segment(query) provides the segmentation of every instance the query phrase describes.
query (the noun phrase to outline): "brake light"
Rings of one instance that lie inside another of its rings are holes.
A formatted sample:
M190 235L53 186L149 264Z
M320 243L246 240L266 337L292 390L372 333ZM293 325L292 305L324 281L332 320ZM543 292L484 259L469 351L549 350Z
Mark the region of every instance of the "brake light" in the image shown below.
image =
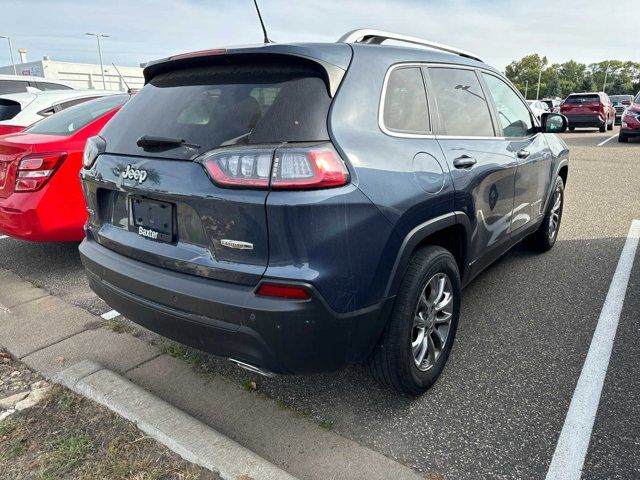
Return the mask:
M307 147L282 147L275 150L271 149L221 150L205 154L201 160L213 181L219 186L228 187L245 187L265 189L270 187L274 189L314 189L335 187L347 184L349 180L349 174L345 164L330 143Z
M11 133L15 133L23 131L23 130L27 128L25 126L9 125L0 125L0 135L10 134Z
M59 165L67 156L67 152L55 152L57 153L34 154L23 157L18 164L17 175L15 186L15 192L38 191L51 177Z
M257 294L265 296L277 297L279 298L305 300L310 299L310 295L306 288L300 286L275 284L267 283L262 283L258 289Z
M298 148L281 148L276 151L273 168L271 186L280 189L305 189L334 187L344 185L349 181L349 175L345 165L336 152L331 146L326 145L320 147Z
M204 50L175 55L169 58L170 60L174 60L190 58L206 56L217 55L226 53L226 49L211 49L209 50Z

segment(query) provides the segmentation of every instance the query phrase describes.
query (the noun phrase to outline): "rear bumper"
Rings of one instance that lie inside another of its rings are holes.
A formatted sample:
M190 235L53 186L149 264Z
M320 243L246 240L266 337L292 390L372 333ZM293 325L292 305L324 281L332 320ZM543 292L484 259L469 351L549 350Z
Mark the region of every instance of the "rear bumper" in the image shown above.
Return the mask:
M0 234L6 235L23 240L40 241L79 241L84 238L83 223L86 216L82 208L72 204L61 204L47 194L47 187L41 190L36 192L13 193L8 198L0 198Z
M638 128L622 128L619 133L620 136L627 137L640 137L640 127Z
M600 127L605 125L605 120L597 114L586 114L572 115L570 114L565 116L567 116L570 127Z
M259 296L254 293L255 287L222 282L163 269L127 258L100 245L88 238L80 246L81 259L87 271L91 288L112 307L131 320L166 337L219 356L235 359L274 373L313 373L334 371L350 363L362 360L369 355L381 334L392 304L392 298L360 310L343 314L334 312L311 285L312 299L307 301L285 300Z

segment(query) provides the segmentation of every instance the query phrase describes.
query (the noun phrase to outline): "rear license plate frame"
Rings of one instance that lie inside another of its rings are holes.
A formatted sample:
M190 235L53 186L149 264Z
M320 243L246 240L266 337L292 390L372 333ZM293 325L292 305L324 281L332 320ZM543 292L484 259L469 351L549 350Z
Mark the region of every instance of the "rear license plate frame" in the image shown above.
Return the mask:
M165 243L173 243L175 236L175 227L176 223L175 214L175 205L171 203L139 196L129 196L129 230L145 238L158 241Z

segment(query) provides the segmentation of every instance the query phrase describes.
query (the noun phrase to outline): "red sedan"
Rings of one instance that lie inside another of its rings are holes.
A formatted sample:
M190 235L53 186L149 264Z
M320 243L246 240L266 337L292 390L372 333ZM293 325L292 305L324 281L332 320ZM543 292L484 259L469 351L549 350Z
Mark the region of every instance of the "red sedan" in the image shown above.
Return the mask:
M84 237L83 225L88 217L79 179L84 147L87 139L97 134L130 97L129 95L114 95L83 103L46 118L21 133L0 136L0 234L22 239L37 241L81 241Z

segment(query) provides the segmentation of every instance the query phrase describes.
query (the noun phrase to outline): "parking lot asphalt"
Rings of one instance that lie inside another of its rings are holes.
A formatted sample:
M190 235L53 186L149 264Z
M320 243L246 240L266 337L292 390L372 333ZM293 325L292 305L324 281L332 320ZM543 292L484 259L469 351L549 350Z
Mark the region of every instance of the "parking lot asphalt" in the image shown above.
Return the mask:
M359 365L333 374L257 379L258 392L319 418L331 419L336 432L424 472L450 479L528 479L545 477L606 296L632 220L640 218L640 142L618 143L616 138L597 146L618 132L582 130L562 135L572 151L563 222L555 249L539 256L518 245L474 281L463 293L461 322L452 354L441 378L429 392L417 399L404 398L378 386ZM640 408L637 399L640 394L640 257L637 253L585 464L583 478L640 478ZM7 238L0 241L0 268L10 269L73 303L99 315L111 309L88 290L75 245L27 243ZM215 371L240 384L248 374L223 361L213 360Z

